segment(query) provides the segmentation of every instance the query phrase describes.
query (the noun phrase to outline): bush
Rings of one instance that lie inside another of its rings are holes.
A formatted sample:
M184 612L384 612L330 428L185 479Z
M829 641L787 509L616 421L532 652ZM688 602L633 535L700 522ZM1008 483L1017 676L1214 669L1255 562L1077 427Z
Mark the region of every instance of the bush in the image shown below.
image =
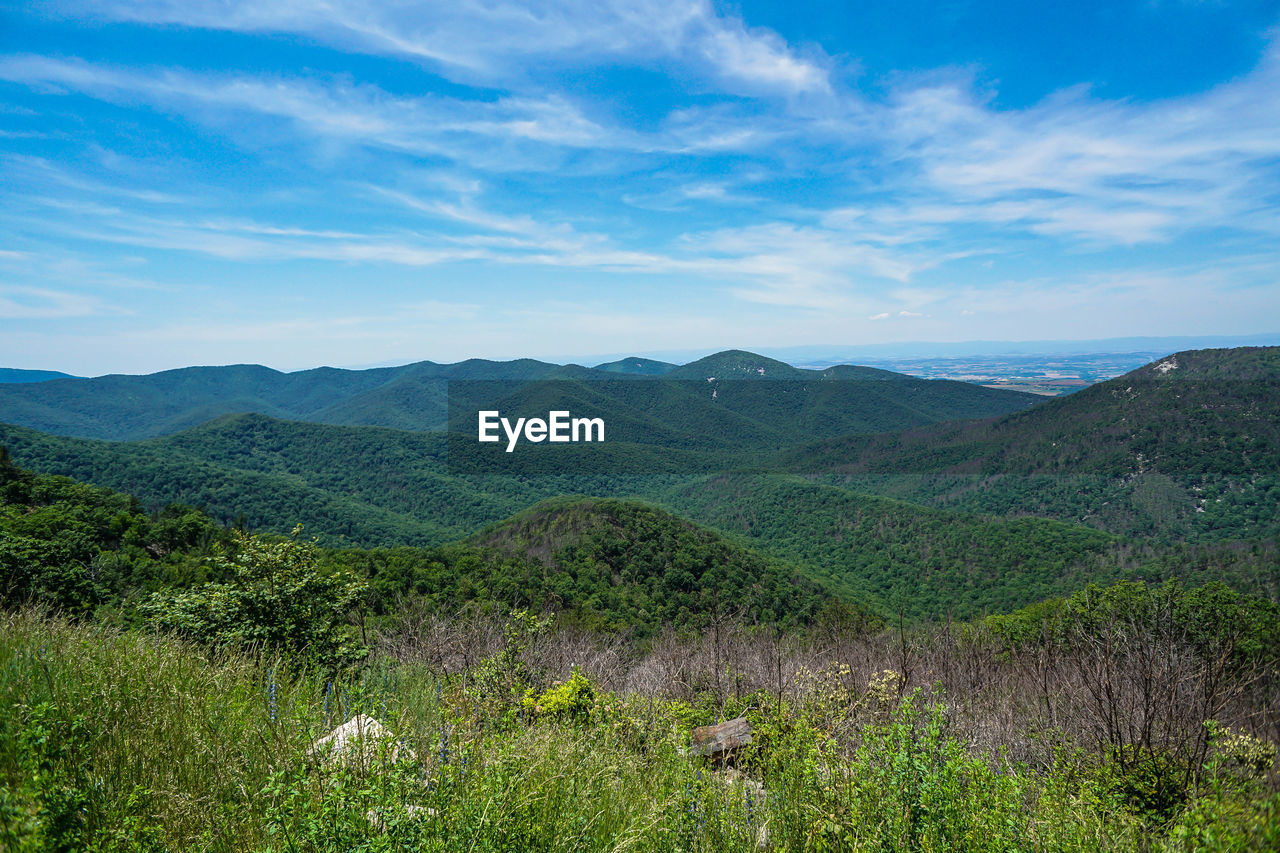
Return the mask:
M1103 774L1109 789L1136 814L1159 823L1167 822L1186 801L1188 794L1186 770L1182 765L1167 753L1130 744L1114 750Z
M241 532L235 534L236 553L231 559L222 554L214 560L216 570L233 578L229 583L209 583L192 591L173 594L154 594L142 610L156 627L181 633L207 645L302 656L328 669L355 663L367 654L367 649L352 636L349 623L367 583L344 572L324 574L317 570L315 545L298 540L299 526L288 541L271 543Z
M1209 729L1215 757L1219 764L1248 779L1262 779L1274 768L1277 757L1277 748L1275 744L1243 732L1219 725L1214 721L1209 721L1205 724Z
M541 717L576 723L584 723L588 721L597 703L596 692L587 677L575 666L568 682L558 682L539 696L532 688L528 690L522 702L525 712L534 717Z

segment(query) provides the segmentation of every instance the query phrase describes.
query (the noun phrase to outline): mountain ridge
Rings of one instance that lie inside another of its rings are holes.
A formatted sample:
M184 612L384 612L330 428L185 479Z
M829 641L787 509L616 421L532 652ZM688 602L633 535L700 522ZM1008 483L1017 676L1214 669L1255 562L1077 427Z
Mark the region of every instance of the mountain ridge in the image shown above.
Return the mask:
M82 378L58 371L31 369L7 368L0 367L0 384L20 384L49 381L57 379L72 378Z
M1280 347L1177 352L1116 378L1020 412L981 421L921 426L890 435L853 435L823 440L780 455L777 460L784 469L827 478L853 488L938 506L1004 514L1016 507L1035 514L1082 522L1124 534L1196 539L1273 537L1280 533L1280 404Z
M449 383L564 381L582 383L585 390L604 393L610 383L669 383L684 390L675 412L688 412L690 405L708 409L696 385L676 386L684 379L703 381L706 370L724 366L734 378L770 378L855 380L887 377L866 367L807 372L742 351L727 351L669 371L649 374L553 364L525 358L502 362L474 358L448 365L425 361L397 367L353 371L324 367L286 374L260 365L182 368L139 376L116 374L94 378L0 386L0 421L55 434L110 440L136 440L176 433L222 415L252 411L280 419L344 425L382 426L412 431L433 431L446 429L451 386L462 395L477 391L478 383L464 388ZM899 405L885 389L867 391L877 408L897 407L898 415L888 420L872 418L845 431L868 428L883 429L957 417L976 417L1006 412L1039 402L1035 397L960 383L916 386L937 397L936 406ZM637 391L623 391L599 397L599 405L612 405ZM839 405L860 406L859 401L851 397Z

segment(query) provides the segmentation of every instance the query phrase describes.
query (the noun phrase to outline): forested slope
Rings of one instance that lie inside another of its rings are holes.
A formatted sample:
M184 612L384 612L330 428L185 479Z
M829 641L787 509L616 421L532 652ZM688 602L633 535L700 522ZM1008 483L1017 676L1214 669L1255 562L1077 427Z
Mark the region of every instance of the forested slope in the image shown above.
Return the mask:
M369 582L366 603L372 613L393 617L403 608L424 608L451 616L465 608L501 606L564 614L577 624L606 630L652 632L665 625L696 628L721 615L785 627L807 624L834 599L832 593L785 562L761 556L660 509L627 501L560 498L536 506L463 542L435 548L342 549L321 551L320 564L328 571L352 569ZM36 474L16 466L0 453L0 597L8 607L30 602L84 617L111 612L128 622L137 604L152 592L180 590L207 580L222 581L227 562L210 559L237 546L228 528L196 509L175 504L149 513L134 496L56 476Z
M1184 351L1115 379L1018 413L980 423L943 424L876 436L846 436L782 454L781 466L853 488L935 505L1004 515L1036 514L1164 541L1275 538L1280 529L1280 348Z
M1280 557L1273 542L1223 543L1215 546L1153 545L1081 526L1032 517L1004 518L932 508L850 491L787 475L740 473L706 477L664 490L656 500L687 518L732 535L766 553L794 561L852 597L873 601L882 611L901 612L913 619L969 618L987 612L1001 612L1076 589L1085 584L1129 578L1157 581L1176 577L1196 584L1221 579L1242 590L1272 596L1280 595Z

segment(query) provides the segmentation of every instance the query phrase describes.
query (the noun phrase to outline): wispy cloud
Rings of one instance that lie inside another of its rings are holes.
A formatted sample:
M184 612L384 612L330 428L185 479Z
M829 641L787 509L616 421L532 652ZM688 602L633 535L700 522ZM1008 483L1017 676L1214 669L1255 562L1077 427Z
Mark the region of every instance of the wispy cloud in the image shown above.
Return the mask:
M145 0L60 1L40 8L76 22L129 22L258 36L260 47L283 35L300 51L321 44L355 56L354 70L270 72L209 61L204 68L33 54L0 55L0 77L38 109L0 107L24 123L13 131L61 134L57 147L10 139L0 155L0 260L62 257L62 265L26 263L3 305L11 316L76 316L75 261L100 254L112 261L84 265L86 280L97 288L171 282L155 269L130 269L121 256L173 257L258 269L321 261L355 280L375 270L440 283L459 268L493 267L495 280L546 281L589 273L603 288L617 273L675 283L770 319L848 317L878 329L934 328L942 317L1070 316L1085 302L1137 305L1128 294L1220 294L1275 275L1280 230L1280 48L1273 44L1254 69L1194 93L1145 100L1102 97L1082 86L1010 109L970 70L941 68L854 85L846 58L792 42L706 0L383 3L374 0L225 0L216 4ZM1199 239L1219 277L1186 268L1185 258L1157 271L1152 257ZM201 168L199 145L231 142L246 169ZM600 80L666 78L658 96L632 101L625 85ZM1251 251L1258 271L1223 262ZM88 98L113 119L94 126ZM152 133L174 145L152 157ZM398 75L429 82L417 91Z
M354 146L450 157L500 169L513 151L494 151L487 157L468 140L484 138L557 147L612 148L644 148L627 131L608 130L596 124L565 98L554 94L543 98L509 97L494 101L466 100L439 96L395 97L374 86L333 79L279 78L200 74L171 69L133 69L39 56L21 55L0 58L0 79L32 85L61 87L115 103L134 104L140 100L158 109L190 115L244 139L247 132L271 134L271 128L246 129L235 118L251 113L284 121L302 139L338 141Z
M798 57L781 38L767 30L749 31L737 20L721 21L706 15L703 22L709 24L696 44L701 53L726 81L746 83L751 86L793 93L830 92L832 87L826 70L818 63Z
M909 239L912 228L924 239L964 224L981 223L1061 239L1123 245L1167 239L1190 228L1223 226L1275 231L1275 218L1257 215L1269 206L1278 184L1273 163L1280 154L1280 52L1273 48L1255 72L1201 94L1145 104L1100 101L1074 90L1022 111L995 109L961 81L902 87L881 105L848 93L830 100L819 114L793 115L785 111L752 115L714 107L675 110L657 129L635 130L589 114L587 107L557 93L478 100L438 96L396 97L374 86L322 78L271 78L120 68L34 55L0 58L0 79L70 89L114 102L133 103L140 98L159 109L192 115L237 136L246 132L236 116L251 112L281 120L299 137L450 159L484 171L560 169L559 150L610 151L633 156L757 151L766 143L791 148L829 142L836 132L854 135L863 150L844 152L851 170L874 166L898 193L856 211L832 210L872 240ZM725 197L716 184L704 182L687 189L684 200L714 201Z
M526 6L468 0L440 3L375 0L291 0L269 3L235 0L211 4L164 0L98 0L54 4L61 15L255 33L299 34L342 49L410 58L427 64L448 77L471 82L501 82L528 75L532 58L578 68L606 60L626 59L633 64L653 64L677 58L703 67L708 78L734 87L786 93L827 90L830 84L821 56L802 57L772 31L748 28L740 18L719 13L709 0L548 0Z
M899 152L919 167L911 204L876 212L885 224L947 225L974 221L1021 228L1049 236L1124 244L1163 240L1190 229L1225 226L1275 232L1275 217L1257 215L1272 206L1280 181L1275 164L1280 155L1280 44L1273 42L1258 67L1248 74L1200 93L1144 103L1093 99L1086 89L1068 90L1024 110L995 109L961 81L899 90L889 104L889 135Z
M97 316L109 313L121 313L121 309L107 306L93 296L53 289L0 283L0 320L60 319L74 317Z

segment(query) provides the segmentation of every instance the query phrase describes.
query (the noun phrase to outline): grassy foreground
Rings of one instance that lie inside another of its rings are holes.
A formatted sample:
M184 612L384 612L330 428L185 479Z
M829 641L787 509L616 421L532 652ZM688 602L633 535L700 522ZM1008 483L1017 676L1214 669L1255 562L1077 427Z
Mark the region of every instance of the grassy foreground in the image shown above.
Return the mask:
M465 675L441 680L424 670L384 661L336 684L318 673L203 650L171 638L66 622L30 612L0 614L0 849L13 852L56 850L454 851L543 850L1215 850L1280 849L1280 797L1214 756L1197 795L1171 815L1146 814L1124 795L1140 780L1117 780L1104 764L1064 748L1050 766L1033 768L972 750L952 736L945 697L896 692L889 672L853 695L834 695L819 677L803 700L768 706L757 697L729 707L603 693L578 673L542 691L523 691L517 659L499 652ZM364 767L327 767L308 756L312 741L358 712L374 715L398 735L399 761L384 755ZM756 748L743 758L747 775L733 777L683 753L692 726L746 710L756 724ZM832 737L831 710L838 702L857 723Z

